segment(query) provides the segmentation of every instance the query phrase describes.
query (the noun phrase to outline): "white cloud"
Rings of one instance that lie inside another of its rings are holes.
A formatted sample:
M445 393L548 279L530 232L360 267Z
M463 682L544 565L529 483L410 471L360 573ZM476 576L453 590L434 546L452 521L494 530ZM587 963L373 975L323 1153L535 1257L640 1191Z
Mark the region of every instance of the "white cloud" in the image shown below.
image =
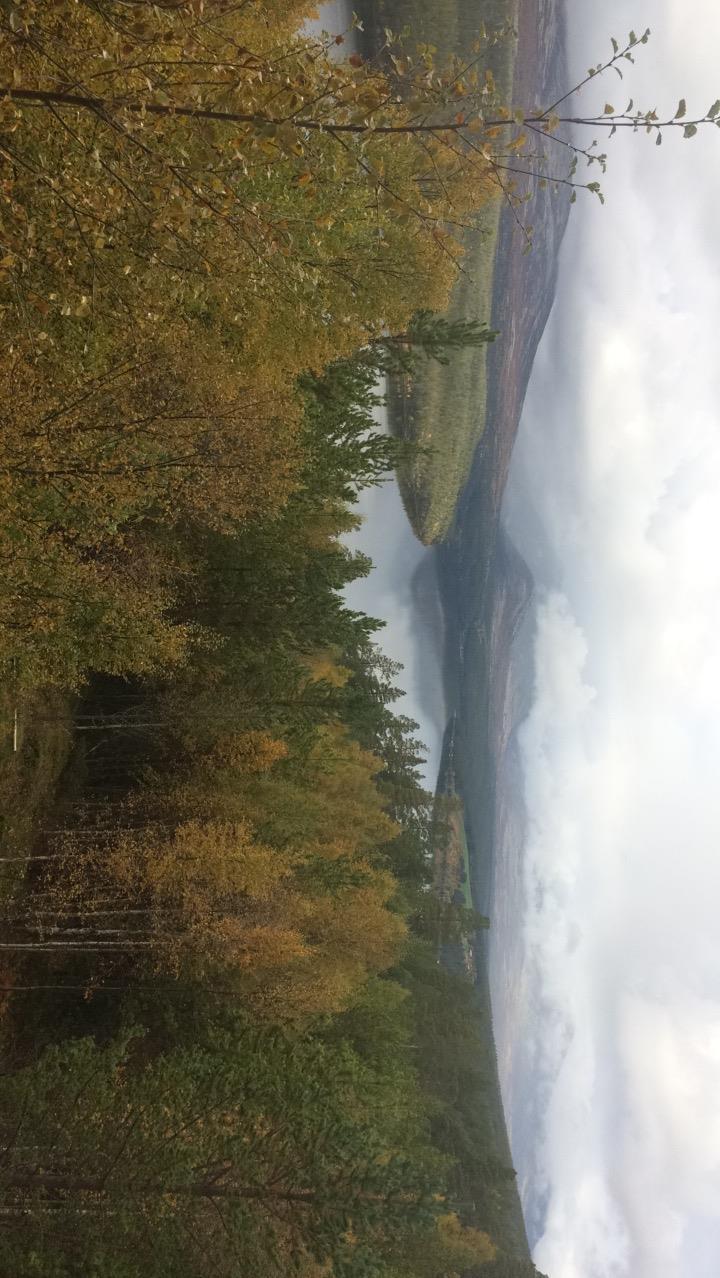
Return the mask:
M720 954L717 913L720 891L720 364L717 355L720 273L715 211L720 205L720 137L720 132L688 142L670 138L658 149L633 136L612 145L604 208L579 204L564 249L558 301L534 372L507 506L515 532L550 590L539 611L536 650L537 700L522 735L529 817L525 904L526 984L534 991L524 1028L527 1055L534 1064L541 1123L533 1177L548 1205L535 1260L553 1278L703 1278L720 1268ZM632 25L655 28L626 93L671 114L681 93L703 112L719 94L720 5L660 0L632 11ZM621 38L629 23L624 4L572 8L573 49L581 68L601 57L611 33Z

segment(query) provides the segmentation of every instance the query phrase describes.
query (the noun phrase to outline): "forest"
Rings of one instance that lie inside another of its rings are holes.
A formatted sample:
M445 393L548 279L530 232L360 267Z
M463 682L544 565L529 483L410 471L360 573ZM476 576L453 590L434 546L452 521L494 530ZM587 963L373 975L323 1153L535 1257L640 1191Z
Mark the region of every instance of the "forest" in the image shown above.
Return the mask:
M302 33L308 6L283 0L29 0L0 7L0 225L1 229L0 640L3 734L0 762L0 1272L30 1278L151 1278L297 1274L304 1278L438 1278L535 1273L521 1246L508 1246L502 1223L513 1172L488 1135L490 1028L469 977L438 964L438 947L471 935L483 921L433 890L433 858L443 821L424 785L418 727L397 711L399 669L382 654L380 623L347 607L342 591L371 565L344 545L360 493L418 454L375 425L384 380L485 345L490 335L480 319L441 318L461 267L464 234L496 194L491 154L457 145L454 121L493 99L491 79L453 59L439 67L427 45L411 55L391 42L382 61L342 55L341 40Z

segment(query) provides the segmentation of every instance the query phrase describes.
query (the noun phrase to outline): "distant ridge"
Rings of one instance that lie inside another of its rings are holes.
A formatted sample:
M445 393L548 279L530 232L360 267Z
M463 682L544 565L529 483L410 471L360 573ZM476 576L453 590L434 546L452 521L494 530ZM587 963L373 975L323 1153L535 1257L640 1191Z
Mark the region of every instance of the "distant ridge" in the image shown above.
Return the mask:
M480 384L477 370L463 380L444 368L431 387L421 377L408 397L390 400L398 433L413 434L413 418L431 403L430 428L438 414L437 451L442 461L444 444L452 455L450 482L440 497L406 475L399 478L413 528L423 541L437 543L433 557L413 588L419 615L436 640L442 631L445 692L450 719L444 740L437 794L458 794L462 801L473 905L483 913L491 912L499 836L513 816L498 781L513 758L515 730L527 708L528 680L519 679L511 657L517 636L526 632L535 591L530 569L500 526L500 510L524 399L536 351L554 300L559 249L570 209L566 198L535 189L523 211L525 222L534 225L534 250L526 256L512 210L501 209L494 235L494 259L473 305L486 307L482 315L501 335L489 349ZM364 22L367 54L381 46L383 28L409 23L417 40L429 39L440 48L457 48L458 33L502 23L511 12L519 33L512 72L511 100L531 106L553 100L567 84L564 7L558 0L361 0L355 6ZM479 1106L488 1162L506 1170L512 1160L502 1104L492 1016L486 945L479 936L475 945L474 1015L485 1082L481 1094L459 1098L457 1119L467 1112L468 1132L478 1125L466 1105ZM482 1269L482 1278L532 1278L534 1274L516 1179L501 1179L491 1230L499 1249L497 1260ZM461 435L476 421L479 445L470 453L461 484L453 491L459 455L452 414L458 410L457 384L478 397L467 402ZM434 523L438 511L448 510L447 493L453 493L447 522ZM440 627L434 601L437 581L443 621ZM443 31L439 26L445 12L453 18ZM443 480L441 467L431 473Z

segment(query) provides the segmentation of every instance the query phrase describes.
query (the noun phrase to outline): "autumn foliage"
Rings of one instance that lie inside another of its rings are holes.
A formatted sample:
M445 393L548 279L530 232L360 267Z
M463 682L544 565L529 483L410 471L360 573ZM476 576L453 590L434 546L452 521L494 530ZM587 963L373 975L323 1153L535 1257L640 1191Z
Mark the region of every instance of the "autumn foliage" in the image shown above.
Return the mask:
M192 636L171 617L185 567L169 551L173 530L182 520L226 527L277 512L297 479L298 378L386 332L403 331L417 309L443 306L456 271L464 216L488 193L487 164L440 138L332 132L361 118L375 129L386 119L411 121L423 94L433 111L457 100L457 77L440 75L427 60L393 69L404 85L399 94L387 69L333 56L333 43L298 34L299 5L260 3L56 3L28 0L0 12L0 81L10 88L0 104L0 152L5 166L0 191L0 307L3 323L0 555L8 584L0 611L1 667L31 686L40 671L56 684L78 684L86 668L141 673L182 660ZM245 118L231 126L205 117L225 110Z
M379 624L348 607L343 591L370 563L345 545L359 491L388 475L401 447L376 428L381 378L392 368L411 369L418 330L445 349L429 311L443 308L460 262L462 233L491 187L487 157L413 121L460 110L485 89L479 73L437 68L429 52L371 62L301 28L309 6L277 0L29 0L0 7L0 564L0 673L16 699L41 686L67 698L68 767L27 851L0 842L0 940L7 1028L0 1085L0 1268L38 1278L276 1275L335 1278L435 1278L490 1259L494 1250L470 1211L458 1216L448 1198L449 1159L437 1145L409 1030L412 1002L403 968L430 890L432 805L423 785L416 725L394 713L396 669L373 643Z

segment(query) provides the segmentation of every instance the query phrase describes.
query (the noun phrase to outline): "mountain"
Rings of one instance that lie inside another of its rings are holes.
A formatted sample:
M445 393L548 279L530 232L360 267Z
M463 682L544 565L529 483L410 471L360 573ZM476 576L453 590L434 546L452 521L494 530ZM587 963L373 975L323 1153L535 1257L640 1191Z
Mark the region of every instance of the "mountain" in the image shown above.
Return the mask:
M508 806L496 807L498 774L516 774L511 755L513 732L528 707L528 662L512 662L511 655L533 592L531 573L500 527L500 509L523 404L535 354L554 299L558 254L569 211L568 201L534 187L527 205L527 221L535 226L533 252L522 254L523 238L511 209L505 209L501 220L494 280L492 324L502 335L489 349L487 425L460 498L449 533L437 550L446 633L445 674L449 706L455 710L456 769L468 819L471 853L480 868L492 864L498 838L511 818ZM520 0L514 97L527 102L553 102L567 82L564 37L564 11L558 0ZM482 907L487 905L491 874L487 869L477 871L478 888L483 885Z
M500 207L492 242L494 251L477 297L489 309L482 314L500 334L495 343L483 350L483 364L459 374L455 363L412 385L410 396L398 392L390 399L395 432L421 440L440 441L432 467L398 477L409 516L419 538L436 545L415 588L424 613L430 612L433 634L442 638L443 674L448 717L437 793L461 799L472 898L475 908L496 917L503 939L518 933L501 914L519 895L506 889L509 877L521 875L524 827L517 731L529 708L532 686L533 580L530 571L499 522L501 505L533 360L554 300L560 245L570 209L565 193L554 194L534 183L522 208L522 224L534 226L532 252L523 254L525 238L513 206ZM383 25L398 27L392 16L409 20L418 39L434 24L440 52L457 46L485 17L511 13L518 33L513 55L511 100L529 107L552 104L568 87L562 0L444 0L434 9L428 0L364 0L361 9L370 53ZM488 944L478 936L471 950L475 966L475 995L487 1086L483 1100L488 1158L498 1167L509 1166L510 1149L499 1087L505 1062L497 1059L492 1017L506 1014L502 988L502 955L494 964L496 988L491 1012ZM534 1274L516 1180L505 1183L494 1223L499 1251L496 1274ZM466 307L467 279L454 304ZM438 590L443 620L440 626L433 604Z

